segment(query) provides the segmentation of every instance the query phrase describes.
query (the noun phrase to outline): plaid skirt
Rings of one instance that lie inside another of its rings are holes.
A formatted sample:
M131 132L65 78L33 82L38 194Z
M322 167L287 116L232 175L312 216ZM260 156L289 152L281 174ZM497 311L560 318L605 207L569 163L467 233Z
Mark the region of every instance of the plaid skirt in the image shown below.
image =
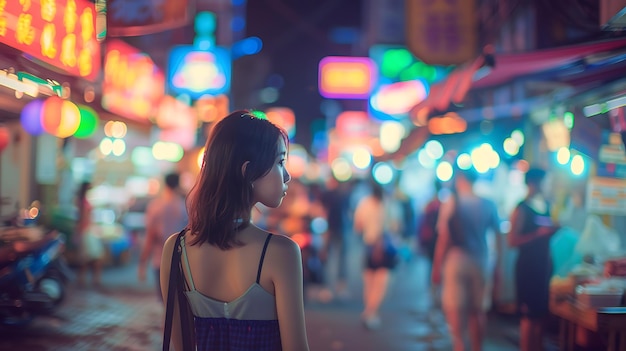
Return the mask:
M197 350L204 351L281 351L282 349L278 320L241 320L222 318L205 318L195 317L195 326Z

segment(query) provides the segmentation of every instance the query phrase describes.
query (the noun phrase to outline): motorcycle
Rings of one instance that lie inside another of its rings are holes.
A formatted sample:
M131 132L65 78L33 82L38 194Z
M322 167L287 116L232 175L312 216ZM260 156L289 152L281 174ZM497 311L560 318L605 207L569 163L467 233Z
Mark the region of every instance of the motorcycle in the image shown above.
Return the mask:
M67 265L62 254L65 248L65 238L55 230L44 233L39 227L13 227L11 228L0 228L0 325L8 327L19 327L27 325L38 315L49 314L61 305L65 298L66 284L73 279L73 273Z

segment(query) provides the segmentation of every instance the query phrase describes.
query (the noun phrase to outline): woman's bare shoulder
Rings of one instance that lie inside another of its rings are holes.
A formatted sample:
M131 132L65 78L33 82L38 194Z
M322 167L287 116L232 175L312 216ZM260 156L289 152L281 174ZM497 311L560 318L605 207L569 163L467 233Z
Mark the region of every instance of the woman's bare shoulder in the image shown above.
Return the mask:
M175 233L171 235L170 235L165 242L163 248L163 252L173 252L173 249L175 245L177 238L177 237L179 233Z
M296 251L300 251L298 244L292 239L287 236L281 234L267 233L272 236L271 241L272 245L276 250L285 251L285 253Z

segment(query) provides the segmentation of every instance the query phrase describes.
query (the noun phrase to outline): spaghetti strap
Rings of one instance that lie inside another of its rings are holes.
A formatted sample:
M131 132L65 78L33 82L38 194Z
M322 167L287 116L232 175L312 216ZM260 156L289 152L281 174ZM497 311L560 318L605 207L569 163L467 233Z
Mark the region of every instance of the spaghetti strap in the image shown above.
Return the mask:
M259 284L264 258L266 251L267 247L272 236L272 234L268 234L266 239L264 245L259 263L258 271L256 281L257 284Z
M188 260L186 249L185 241L185 237L181 236L180 244L182 249L182 261L184 262L186 269L187 275L186 273L188 284L189 286L190 284L189 290L191 291L195 291L195 287L191 273L190 266Z

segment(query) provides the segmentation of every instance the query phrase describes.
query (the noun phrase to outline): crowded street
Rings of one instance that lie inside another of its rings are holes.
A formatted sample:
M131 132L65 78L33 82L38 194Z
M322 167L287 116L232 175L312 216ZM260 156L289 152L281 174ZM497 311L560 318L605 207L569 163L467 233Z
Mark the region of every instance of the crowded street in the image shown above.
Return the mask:
M52 315L39 317L30 325L22 329L0 329L0 350L67 351L144 351L161 349L164 307L155 297L153 282L149 281L141 283L137 281L137 267L134 262L120 267L109 267L104 271L102 289L79 288L73 285L62 307ZM423 258L417 257L411 262L402 264L394 274L388 298L382 309L383 324L379 330L366 330L359 319L362 307L362 299L359 295L359 278L360 250L356 248L351 251L350 289L355 295L344 299L325 299L321 297L319 287L310 288L306 310L307 330L312 351L442 351L450 349L450 338L440 311L429 312L429 302L425 278L427 263ZM485 347L485 351L516 351L517 335L515 317L494 314L489 321L490 326Z
M626 0L0 0L0 351L170 351L626 351Z

